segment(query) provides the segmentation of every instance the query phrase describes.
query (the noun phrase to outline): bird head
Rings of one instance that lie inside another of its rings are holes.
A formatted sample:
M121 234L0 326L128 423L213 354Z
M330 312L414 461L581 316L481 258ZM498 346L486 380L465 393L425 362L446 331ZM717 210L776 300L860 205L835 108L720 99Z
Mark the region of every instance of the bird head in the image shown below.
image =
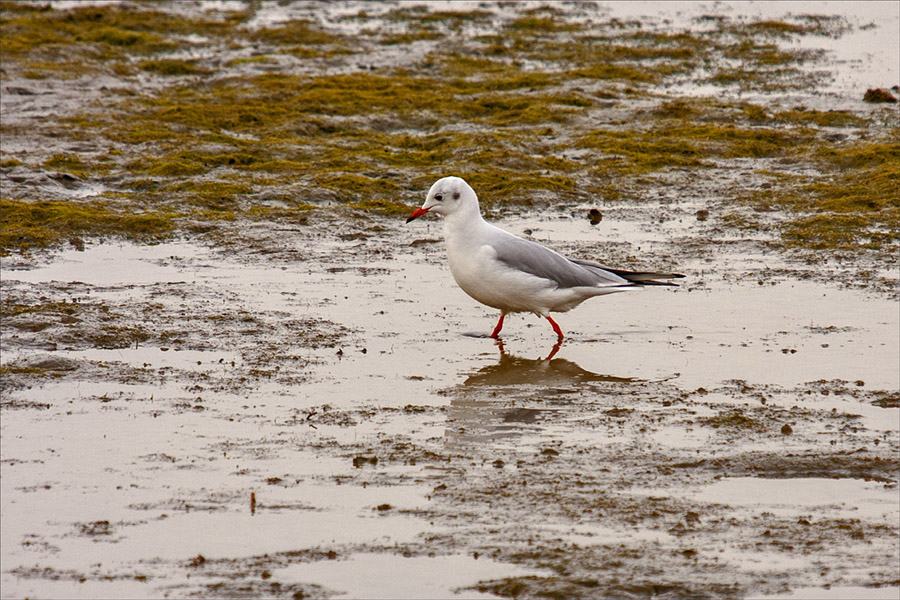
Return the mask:
M474 208L477 213L478 209L478 201L476 193L463 178L450 176L438 180L432 185L422 206L418 209L407 219L407 223L429 212L442 215L446 217L463 210Z

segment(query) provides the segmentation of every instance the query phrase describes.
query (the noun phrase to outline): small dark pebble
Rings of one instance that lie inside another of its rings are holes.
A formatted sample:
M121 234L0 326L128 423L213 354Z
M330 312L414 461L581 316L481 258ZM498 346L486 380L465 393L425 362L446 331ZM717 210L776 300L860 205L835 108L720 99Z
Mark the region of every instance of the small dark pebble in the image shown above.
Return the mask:
M386 503L384 504L378 505L376 508L377 511L382 511L380 512L388 511L392 509L392 505Z
M702 221L706 221L709 217L709 210L705 209L700 209L695 213L696 215L697 220Z
M268 579L272 577L271 573L268 571L263 571L261 574L261 578L264 579Z
M792 434L793 430L791 426L788 424L784 424L781 429L781 433L785 435L789 435Z
M601 212L596 208L591 208L588 213L588 217L591 225L596 225L602 221L603 216Z
M497 459L492 463L495 468L502 468L505 466L505 462L501 459Z

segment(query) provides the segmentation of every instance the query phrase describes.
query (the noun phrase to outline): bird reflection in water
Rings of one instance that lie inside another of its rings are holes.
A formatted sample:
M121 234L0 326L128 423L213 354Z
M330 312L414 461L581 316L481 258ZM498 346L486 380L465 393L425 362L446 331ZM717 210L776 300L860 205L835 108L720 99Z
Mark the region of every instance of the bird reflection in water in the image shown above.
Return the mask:
M630 383L639 381L635 379L596 374L583 368L571 361L555 357L561 345L556 342L546 359L526 359L510 354L506 351L502 340L496 340L495 345L499 348L500 362L484 367L464 381L463 386L518 386L531 384L536 385L560 385L583 384L595 382L614 383Z
M584 369L572 361L554 357L559 349L559 344L555 345L545 359L527 359L507 353L502 340L496 340L500 355L499 362L483 367L468 377L457 389L451 402L446 434L447 440L455 443L482 442L518 436L540 428L540 422L557 413L566 410L568 405L585 387L596 388L610 384L623 384L640 383L639 379L598 374Z

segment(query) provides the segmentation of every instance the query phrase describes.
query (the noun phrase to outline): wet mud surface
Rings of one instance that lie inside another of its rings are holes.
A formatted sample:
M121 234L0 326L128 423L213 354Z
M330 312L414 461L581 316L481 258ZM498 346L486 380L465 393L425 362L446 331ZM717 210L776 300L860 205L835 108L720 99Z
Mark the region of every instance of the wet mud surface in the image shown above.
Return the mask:
M811 164L786 156L736 157L717 150L700 158L715 165L669 164L613 177L617 189L568 185L561 176L598 185L599 175L543 173L562 187L541 188L530 201L515 185L482 194L499 225L575 256L629 268L676 269L687 276L683 285L597 299L557 318L567 337L559 348L546 322L526 314L509 317L500 343L487 338L497 316L456 288L446 265L438 218L402 223L427 190L429 172L397 163L384 178L398 188L352 195L347 177L328 189L321 173L304 172L299 183L264 181L232 164L199 174L186 154L175 171L148 175L114 165L102 174L82 155L81 172L63 177L44 162L74 149L68 137L49 145L46 129L20 127L38 114L57 128L63 116L82 113L72 100L100 93L103 85L164 94L168 86L153 75L31 80L22 59L4 69L3 87L48 87L25 105L4 94L4 162L3 199L23 204L52 199L91 207L80 229L38 233L23 216L2 261L2 463L2 597L436 597L595 598L896 597L899 585L900 351L896 238L881 211L872 208L864 241L851 231L797 233L802 218L771 168L807 178ZM291 16L343 35L380 36L368 59L377 69L396 66L403 52L426 54L453 32L467 39L502 27L477 14L435 25L418 12L375 19L368 34L356 3L333 3L337 10L302 4ZM871 141L896 132L896 110L853 103L838 65L824 59L796 68L837 73L812 111L844 111L868 124L818 128L808 136L841 135ZM340 42L330 38L241 64L293 73L348 69ZM652 110L674 99L627 91L628 80L610 103L555 125L564 138L586 124ZM138 202L167 225L147 237L106 220ZM771 116L810 90L742 90ZM216 196L198 185L215 179L251 187ZM198 68L213 69L208 55L167 50ZM737 189L767 198L767 207L735 201ZM853 34L829 29L831 35L795 43L805 48ZM466 5L510 20L541 17ZM424 121L410 122L404 135L433 135ZM351 129L383 117L341 116ZM523 149L504 163L534 167ZM264 23L278 8L265 2L255 18ZM152 147L121 147L129 161ZM678 94L678 81L666 83L653 94ZM568 37L557 22L539 25ZM855 32L867 23L839 20Z

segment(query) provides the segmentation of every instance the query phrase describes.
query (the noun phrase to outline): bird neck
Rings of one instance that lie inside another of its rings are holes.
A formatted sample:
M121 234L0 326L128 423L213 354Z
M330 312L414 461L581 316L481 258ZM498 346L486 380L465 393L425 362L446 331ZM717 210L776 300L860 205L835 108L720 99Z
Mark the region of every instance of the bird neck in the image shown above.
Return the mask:
M473 205L461 206L459 210L450 215L444 217L444 225L445 235L448 239L453 238L465 238L481 228L487 225L480 213L478 205Z

